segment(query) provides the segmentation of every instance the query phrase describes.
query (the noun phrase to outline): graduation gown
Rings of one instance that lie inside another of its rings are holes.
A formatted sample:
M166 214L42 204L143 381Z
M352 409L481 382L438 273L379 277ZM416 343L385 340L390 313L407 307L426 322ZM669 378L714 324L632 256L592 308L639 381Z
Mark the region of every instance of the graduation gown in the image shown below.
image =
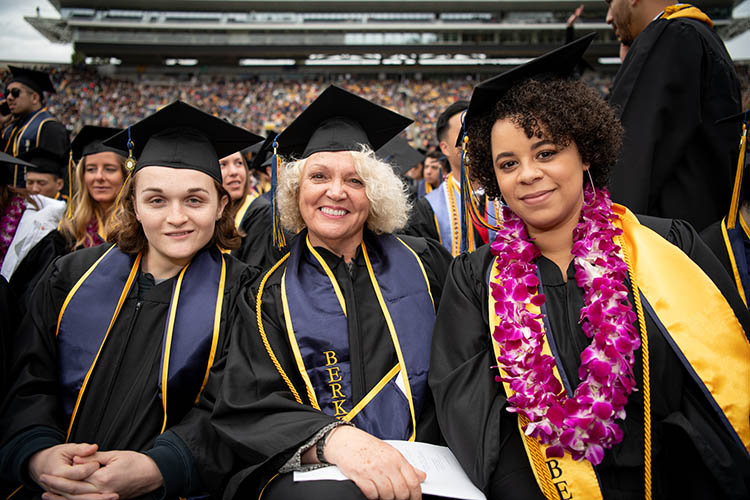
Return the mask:
M278 249L273 242L273 226L272 205L266 196L262 195L255 198L246 211L239 226L239 230L244 234L240 248L231 252L231 254L246 264L262 269L267 269L288 252L288 246L294 235L285 231L287 246Z
M68 152L70 148L69 136L65 126L52 115L44 107L36 111L15 120L0 132L0 150L17 157L35 148L42 148L64 157ZM18 172L16 185L25 186L25 168L20 168ZM66 178L66 188L62 191L67 192L67 183L69 182Z
M306 404L298 403L267 353L257 325L256 312L256 294L261 282L257 281L243 296L238 305L238 316L231 335L232 341L212 419L213 427L221 438L233 450L237 463L216 464L214 458L199 466L205 481L210 481L209 476L223 470L225 475L214 476L212 481L223 481L227 471L235 472L227 484L225 498L232 498L237 495L253 497L303 445L321 429L337 420L333 417ZM361 250L357 253L350 272L343 259L322 248L316 248L330 268L342 292L347 308L347 322L352 378L352 405L369 392L398 361L385 320L366 269ZM287 261L270 274L263 288L261 312L265 335L280 365L304 399L305 385L294 358L286 331L281 298L281 280ZM440 245L430 240L401 236L402 240L421 258L428 279L434 303L438 305L450 257ZM427 391L416 429L416 440L436 443L440 439L431 396ZM365 242L374 237L369 231L365 231ZM409 333L399 332L400 338Z
M661 19L651 22L636 38L615 78L608 102L617 109L625 131L621 156L613 170L610 182L612 200L629 207L633 212L668 218L685 219L700 231L723 216L730 198L737 155L738 123L714 124L718 120L741 111L740 88L733 64L722 41L708 25L695 19L677 18L671 20Z
M473 253L461 255L453 263L448 275L435 329L429 378L438 411L438 419L446 441L473 482L492 499L544 499L537 484L520 436L516 414L508 412L503 385L495 380L497 372L488 323L488 296L487 273L493 259L488 245ZM750 485L750 462L718 421L718 417L668 344L648 313L646 319L650 352L653 478L653 498L747 498ZM640 349L635 352L634 370L637 390L628 397L625 421L617 421L624 432L624 441L605 452L603 462L596 468L604 499L644 499L642 362ZM576 284L573 262L567 270L567 283L556 265L542 256L537 263L546 300L544 312L566 374L574 387L579 384L580 353L591 343L578 324L584 293ZM750 326L747 309L733 290L728 276L694 231L686 223L638 216L642 223L658 232L681 249L702 268L724 294L746 332ZM570 498L560 491L561 498ZM629 300L634 304L631 290Z
M26 255L17 266L9 282L11 288L18 299L20 316L23 316L28 308L31 294L50 263L59 257L65 255L71 251L68 241L59 231L55 229L42 238Z
M148 287L143 274L139 273L105 342L78 407L76 419L70 430L69 442L97 443L100 450L133 450L146 453L158 464L165 481L165 491L151 492L158 497L163 493L169 498L202 491L188 449L178 440L166 442L159 437L164 420L159 382L164 330L176 277ZM33 452L64 442L70 421L62 409L58 343L55 335L59 312L69 292L83 274L111 245L102 246L78 251L57 259L45 272L31 299L32 308L20 324L13 349L13 384L3 403L1 425L0 471L5 479L26 484L24 496L30 496L34 488L25 465ZM239 290L253 278L256 271L226 255L226 275L216 356L220 357L227 344L227 327ZM167 429L180 422L193 405L196 395L171 391Z

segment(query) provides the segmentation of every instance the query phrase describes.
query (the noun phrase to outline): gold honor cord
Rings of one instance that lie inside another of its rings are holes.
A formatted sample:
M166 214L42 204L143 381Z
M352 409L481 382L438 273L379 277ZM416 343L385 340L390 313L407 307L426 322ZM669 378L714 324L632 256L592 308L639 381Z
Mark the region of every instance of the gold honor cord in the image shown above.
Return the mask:
M79 406L90 378L96 365L102 350L123 305L134 280L135 280L141 262L142 254L139 253L134 262L119 299L111 320L101 344L92 364L87 373L78 394L76 402L69 423L66 435L66 442L69 439ZM60 312L56 332L56 337L59 333L60 324L64 311L75 293L82 284L100 262L115 246L114 245L102 256L95 263L79 280L66 298Z
M310 405L317 410L321 411L313 385L304 364L300 350L294 332L286 292L286 267L281 278L281 294L284 319L288 337L299 372L304 381ZM346 305L341 302L342 308ZM325 264L321 259L321 264ZM326 271L330 273L330 268ZM346 311L344 310L344 314L346 317Z
M536 438L526 435L524 428L528 423L528 418L518 414L518 428L537 483L541 491L548 500L559 500L565 494L570 495L563 498L584 498L588 500L599 500L603 498L595 472L591 463L587 460L576 461L566 452L563 458L546 459L546 452L547 445L541 444ZM492 335L500 320L495 313L495 300L492 293L488 293L490 337L496 361L501 354L501 348ZM502 382L507 397L511 396L514 392L507 381ZM492 260L491 282L497 274L497 258ZM540 308L529 303L526 308L534 314L540 314ZM544 342L543 347L543 354L553 357L548 342ZM553 364L553 371L555 378L560 381L560 375L556 364ZM503 378L509 377L499 366L498 370ZM561 381L559 386L564 387Z
M616 203L613 208L624 231L622 239L629 251L628 256L641 292L654 309L679 357L687 361L691 372L698 378L703 390L710 392L709 398L722 413L745 448L750 450L750 344L734 312L712 280L682 251L649 229L641 225L632 213ZM704 332L722 331L721 342L717 343L713 337ZM702 311L690 316L690 321L686 321L686 312Z
M728 229L734 229L740 206L740 194L744 168L747 134L747 123L743 121L742 126L742 130L740 138L739 152L732 195L728 217Z
M615 237L616 243L620 246L624 260L627 266L637 313L641 344L642 358L642 374L644 417L644 491L646 500L652 500L652 442L650 372L650 360L648 336L640 293L640 289L629 256L630 249L626 249L624 240L621 235Z
M412 423L412 433L408 440L414 441L416 433L416 418L410 384L405 363L396 331L373 270L366 247L362 241L361 246L362 252L368 271L369 276L388 327L393 345L397 355L398 364L386 374L366 396L356 404L354 408L342 419L349 422L385 387L386 383L390 380L400 371L406 392ZM286 296L285 279L286 270L282 276L282 303L288 337L299 372L304 381L310 402L315 409L320 410L314 387L309 377L292 327L291 316ZM339 288L332 272L320 255L312 249L308 238L308 246L324 269L335 289ZM267 350L273 361L275 358L264 332L261 332ZM342 309L346 316L345 304L341 295ZM429 292L429 283L422 267L423 274ZM302 404L301 400L295 390L293 392L298 402ZM277 369L281 375L283 371L278 364ZM417 261L421 265L419 258L414 254ZM292 389L291 381L286 384ZM285 373L281 377L288 380ZM260 286L263 286L268 274ZM260 301L261 289L258 297ZM278 361L274 361L275 366Z
M742 283L732 246L729 237L727 227L727 220L725 217L721 222L721 230L724 243L728 256L732 270L733 277L740 296L746 306L747 306L747 299L745 295L743 283Z
M267 353L277 371L284 381L295 399L299 404L303 404L303 401L275 355L265 332L262 320L262 296L267 280L289 257L289 253L287 253L269 270L263 278L259 287L256 298L256 320L260 336Z
M450 175L445 182L446 184L446 190L448 197L450 209L450 222L452 233L452 254L454 258L460 254L461 232L460 219L454 190L453 179Z

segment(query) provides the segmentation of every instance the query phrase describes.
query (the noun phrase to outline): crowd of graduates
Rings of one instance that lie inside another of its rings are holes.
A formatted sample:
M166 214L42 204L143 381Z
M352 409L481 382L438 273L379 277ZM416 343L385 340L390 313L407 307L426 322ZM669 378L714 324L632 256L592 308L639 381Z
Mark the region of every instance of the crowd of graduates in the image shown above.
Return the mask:
M594 36L590 34L482 82L290 82L209 80L149 86L65 71L54 73L10 66L6 82L0 162L0 491L10 499L123 500L128 498L419 499L428 477L387 441L414 441L448 447L471 482L489 499L749 498L750 492L750 182L743 182L749 113L734 69L706 17L695 6L643 2L649 9L622 18L623 0L612 0L608 19L622 40L637 31L605 101L599 82L581 76L581 62ZM656 74L649 54L699 36L710 50L693 81ZM295 473L336 465L346 480L296 481ZM692 86L711 90L693 101ZM680 122L661 123L673 111ZM638 83L651 80L647 95Z

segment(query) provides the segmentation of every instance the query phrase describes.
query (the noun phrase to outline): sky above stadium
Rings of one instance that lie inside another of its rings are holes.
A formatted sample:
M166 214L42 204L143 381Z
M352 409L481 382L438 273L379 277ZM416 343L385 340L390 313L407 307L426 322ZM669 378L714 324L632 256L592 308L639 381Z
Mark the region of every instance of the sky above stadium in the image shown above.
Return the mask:
M0 60L6 61L29 62L53 62L66 63L70 62L72 51L72 44L55 44L50 42L33 28L24 20L24 16L36 16L38 7L40 16L55 18L59 17L59 12L46 0L0 0ZM750 38L750 31L727 44L730 54L734 59L745 59L749 58L747 42ZM742 17L750 17L750 0L746 0L735 8L733 14L735 18Z
M0 54L0 60L24 62L53 62L70 63L72 48L72 44L53 44L39 33L24 20L24 16L35 16L37 7L42 17L58 18L59 14L53 6L46 0L0 0Z

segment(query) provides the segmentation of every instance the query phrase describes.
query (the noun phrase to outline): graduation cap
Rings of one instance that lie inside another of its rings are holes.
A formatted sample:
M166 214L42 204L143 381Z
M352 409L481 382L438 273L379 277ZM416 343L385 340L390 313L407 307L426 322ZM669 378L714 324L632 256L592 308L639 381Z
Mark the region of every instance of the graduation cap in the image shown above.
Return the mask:
M409 170L424 159L424 155L417 150L410 146L407 140L400 136L396 136L385 144L381 148L377 150L376 155L383 161L392 165L397 175L402 176Z
M17 166L23 166L29 168L34 166L30 163L19 159L0 151L0 184L7 185L12 184L13 180L13 169Z
M470 122L494 106L512 87L521 82L533 78L540 78L551 76L566 78L571 76L586 50L597 34L590 33L570 43L546 53L526 63L479 83L473 90L469 106L466 110L462 119L462 132L457 139L456 146L460 147L467 141L466 132ZM465 163L465 150L461 152L461 200L463 206L461 212L461 252L465 251L469 233L468 220L492 230L496 230L500 227L487 223L481 215L478 202L475 198Z
M740 122L742 123L738 160L736 170L729 212L727 218L727 229L733 229L736 227L740 205L742 201L741 197L745 160L745 154L747 143L748 124L750 121L750 110L742 112L725 117L715 122L716 125Z
M74 162L78 162L82 157L103 152L112 152L123 156L127 156L127 150L107 146L103 144L105 140L124 130L124 129L89 125L85 125L79 132L71 144L72 157Z
M273 145L274 141L278 135L275 131L269 131L268 135L264 141L253 146L253 155L250 164L248 165L250 170L256 170L265 173L265 168L272 164L273 150Z
M219 159L241 150L264 139L259 136L227 122L179 100L168 105L103 142L104 146L128 150L128 160L126 164L134 173L147 166L161 166L182 169L191 169L205 173L221 184L222 178Z
M41 71L34 70L13 66L8 66L9 70L11 71L12 77L9 83L17 82L25 85L30 88L41 96L43 96L43 92L56 93L56 91L48 73Z
M56 153L43 148L34 148L19 156L32 165L27 167L30 172L45 173L52 174L62 178L64 177L65 163L65 159Z
M526 63L479 83L473 90L469 106L463 118L463 133L459 135L456 146L461 146L464 134L468 127L469 122L494 106L511 87L525 80L546 75L552 75L560 77L568 77L572 74L583 55L595 37L597 33L589 33L579 39L544 54Z
M414 121L334 85L331 85L316 98L278 137L278 153L286 157L305 158L316 152L357 151L362 143L377 150Z

